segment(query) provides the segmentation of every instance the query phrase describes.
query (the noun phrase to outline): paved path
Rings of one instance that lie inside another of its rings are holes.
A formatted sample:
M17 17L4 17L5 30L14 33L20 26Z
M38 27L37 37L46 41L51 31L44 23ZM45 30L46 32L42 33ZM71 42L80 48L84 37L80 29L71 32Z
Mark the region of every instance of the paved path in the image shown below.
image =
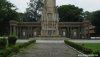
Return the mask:
M77 56L79 53L68 47L66 44L62 43L35 43L37 44L33 44L28 47L25 49L23 50L25 51L22 51L16 55L11 56L13 57L79 57Z
M100 43L100 40L68 40L76 43Z

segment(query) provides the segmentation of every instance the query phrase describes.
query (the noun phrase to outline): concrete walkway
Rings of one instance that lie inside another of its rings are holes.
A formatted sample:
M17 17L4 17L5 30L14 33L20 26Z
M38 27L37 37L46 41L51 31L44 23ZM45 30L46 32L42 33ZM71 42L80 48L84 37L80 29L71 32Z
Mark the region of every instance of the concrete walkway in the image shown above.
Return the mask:
M100 43L100 40L69 40L69 41L77 43Z
M14 57L78 57L78 54L80 54L76 51L70 48L65 44L61 42L62 43L58 42L60 43L55 42L57 43L42 43L44 42L40 43L39 42L35 44L33 44L24 49L24 51L22 51L16 55L11 56Z

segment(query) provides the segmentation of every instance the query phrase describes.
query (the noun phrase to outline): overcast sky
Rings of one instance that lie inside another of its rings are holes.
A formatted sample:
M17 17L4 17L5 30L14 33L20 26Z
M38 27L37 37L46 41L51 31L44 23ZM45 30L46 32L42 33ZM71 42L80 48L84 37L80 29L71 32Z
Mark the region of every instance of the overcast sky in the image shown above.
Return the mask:
M57 5L61 6L59 5L71 4L79 7L84 9L84 11L93 11L100 10L100 0L57 0L56 3L57 1ZM8 0L15 5L18 9L17 11L22 12L26 11L24 10L28 7L27 3L31 0Z

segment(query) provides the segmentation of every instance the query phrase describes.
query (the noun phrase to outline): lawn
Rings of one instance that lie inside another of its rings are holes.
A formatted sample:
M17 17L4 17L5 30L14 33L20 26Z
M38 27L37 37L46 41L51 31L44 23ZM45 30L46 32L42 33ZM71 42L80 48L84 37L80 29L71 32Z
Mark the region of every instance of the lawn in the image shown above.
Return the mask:
M87 48L89 48L93 50L94 51L100 50L100 43L83 43L85 44L80 44L83 46Z

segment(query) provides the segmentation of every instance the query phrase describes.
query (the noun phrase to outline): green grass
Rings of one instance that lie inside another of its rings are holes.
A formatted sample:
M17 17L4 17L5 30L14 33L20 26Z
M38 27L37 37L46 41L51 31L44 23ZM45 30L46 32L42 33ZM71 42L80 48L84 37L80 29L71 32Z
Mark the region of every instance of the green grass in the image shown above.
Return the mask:
M80 44L83 46L87 48L89 48L93 50L94 51L100 50L100 43L83 43L85 44Z

